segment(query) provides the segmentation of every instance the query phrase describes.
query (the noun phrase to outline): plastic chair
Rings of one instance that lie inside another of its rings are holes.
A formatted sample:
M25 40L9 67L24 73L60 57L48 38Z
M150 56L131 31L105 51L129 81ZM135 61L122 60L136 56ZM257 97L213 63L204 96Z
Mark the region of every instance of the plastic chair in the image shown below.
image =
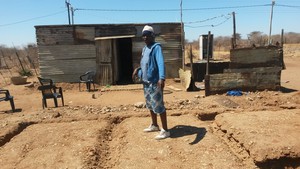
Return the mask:
M62 106L64 106L64 101L62 88L60 87L56 87L52 79L47 79L39 77L38 78L41 84L42 85L37 88L42 92L42 100L43 110L46 106L47 108L47 99L53 99L54 101L55 107L58 107L57 99L60 98L61 98L62 102Z
M11 96L9 90L1 89L0 90L0 101L10 101L10 104L13 112L15 112L15 106L13 98L13 96Z
M81 91L81 83L85 83L86 85L87 90L90 92L91 90L91 85L92 83L95 91L95 75L96 75L95 71L87 71L87 72L79 77L80 81L79 82L79 91Z

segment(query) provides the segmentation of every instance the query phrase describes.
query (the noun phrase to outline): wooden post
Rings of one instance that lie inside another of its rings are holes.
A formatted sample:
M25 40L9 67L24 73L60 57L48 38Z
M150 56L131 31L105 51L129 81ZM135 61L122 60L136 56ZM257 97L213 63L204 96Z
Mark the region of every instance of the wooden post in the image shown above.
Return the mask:
M284 39L284 29L282 29L281 34L281 43L280 44L283 49Z
M205 96L209 96L210 94L210 75L205 75Z
M281 41L280 45L281 49L281 53L280 57L281 55L282 69L285 70L286 69L285 62L284 64L283 52L284 38L284 29L282 29L281 34Z
M209 69L209 62L210 58L209 57L210 53L209 55L210 43L210 30L208 33L207 48L207 63L206 68L205 83L205 96L209 96L210 94L210 85L208 84L210 84L209 80L210 82Z
M235 49L236 45L236 29L235 16L235 12L232 12L233 18L233 40L232 49Z
M210 57L209 59L210 53L209 54L210 48L210 30L208 33L207 48L207 54L206 52L207 56L207 60L206 71L206 75L210 74L209 73L209 63Z
M191 75L192 79L194 79L193 66L193 58L192 49L192 45L190 45L190 57L191 71Z

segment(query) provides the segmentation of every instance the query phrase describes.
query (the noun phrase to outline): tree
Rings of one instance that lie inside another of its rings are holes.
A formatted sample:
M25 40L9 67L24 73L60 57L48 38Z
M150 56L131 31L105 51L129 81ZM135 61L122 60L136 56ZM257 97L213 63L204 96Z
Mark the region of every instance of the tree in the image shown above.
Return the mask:
M258 31L254 31L247 35L248 37L248 39L251 45L255 45L264 46L262 45L266 44L268 37L267 35L262 33L263 32Z
M222 46L224 49L230 49L231 45L231 37L227 36L219 36L215 38L214 39L214 46L217 48L214 48L220 50Z
M300 34L298 33L293 32L289 32L284 35L285 39L285 43L300 43Z

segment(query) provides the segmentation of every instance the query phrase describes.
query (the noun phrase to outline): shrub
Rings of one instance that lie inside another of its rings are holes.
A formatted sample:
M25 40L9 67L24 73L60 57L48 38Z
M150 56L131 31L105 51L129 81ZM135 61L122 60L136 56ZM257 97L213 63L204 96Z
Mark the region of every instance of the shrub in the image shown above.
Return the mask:
M28 76L28 77L33 75L31 71L32 70L24 69L22 70L20 70L19 73L21 76Z

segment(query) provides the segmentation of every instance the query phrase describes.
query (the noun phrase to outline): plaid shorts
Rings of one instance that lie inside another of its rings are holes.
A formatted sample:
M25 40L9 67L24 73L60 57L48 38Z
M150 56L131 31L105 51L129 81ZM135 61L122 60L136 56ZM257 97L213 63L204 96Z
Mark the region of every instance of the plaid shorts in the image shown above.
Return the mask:
M158 88L156 84L144 84L144 94L146 101L146 106L148 109L153 111L154 113L159 114L164 113L166 111L163 100L163 92L159 86Z

